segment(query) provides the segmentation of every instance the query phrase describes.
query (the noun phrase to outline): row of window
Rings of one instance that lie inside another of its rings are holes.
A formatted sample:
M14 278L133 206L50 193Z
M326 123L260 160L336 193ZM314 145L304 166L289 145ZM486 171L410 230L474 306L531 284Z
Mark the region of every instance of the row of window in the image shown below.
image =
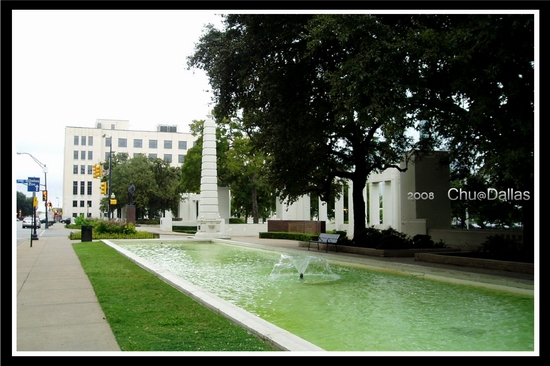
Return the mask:
M89 160L93 160L93 152L91 151L86 152L86 151L79 151L75 150L73 154L73 159L76 160L83 160ZM163 154L163 160L167 161L171 163L173 154ZM178 163L183 163L185 154L178 154ZM155 153L151 153L146 156L156 159L159 155ZM109 160L109 152L105 152L105 161ZM134 153L133 156L134 158L143 153Z
M86 146L86 141L88 146L93 146L93 136L74 136L74 146ZM143 148L143 139L133 139L133 148ZM117 147L124 148L128 147L126 138L118 138L118 143ZM154 149L158 148L158 140L150 139L148 143L150 149ZM178 150L187 150L187 141L178 141ZM164 145L164 149L172 149L173 141L171 140L163 140ZM111 146L111 137L107 137L105 140L105 146L107 147Z
M79 193L79 186L80 188L80 195L92 195L92 181L84 182L86 181L77 182L79 181L73 181L73 195L78 195Z
M93 174L93 165L73 165L73 174ZM164 154L163 160L169 163L172 163L172 154ZM185 158L185 154L179 154L178 157L178 162L179 164L183 164ZM148 154L149 159L150 158L155 159L157 158L157 154ZM107 152L106 158L105 156L105 161L107 161L109 157ZM141 154L135 153L134 152L134 157Z
M72 203L72 207L86 207L91 208L92 206L92 201L90 200L86 201L82 200L78 201L77 200L73 200Z

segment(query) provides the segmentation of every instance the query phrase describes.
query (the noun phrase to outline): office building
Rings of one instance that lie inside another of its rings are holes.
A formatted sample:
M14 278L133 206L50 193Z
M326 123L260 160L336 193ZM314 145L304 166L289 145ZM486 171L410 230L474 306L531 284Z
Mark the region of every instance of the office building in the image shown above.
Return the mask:
M178 126L172 125L157 125L156 130L148 131L130 130L130 124L128 120L97 119L94 127L65 127L63 187L63 218L82 216L86 217L107 218L107 213L101 212L99 204L103 196L100 191L100 179L93 179L93 165L108 162L110 150L114 154L126 153L130 159L144 153L147 157L160 158L170 162L171 166L177 167L182 165L189 148L193 147L196 142L196 137L189 133L178 132ZM113 217L121 217L121 212L113 211Z

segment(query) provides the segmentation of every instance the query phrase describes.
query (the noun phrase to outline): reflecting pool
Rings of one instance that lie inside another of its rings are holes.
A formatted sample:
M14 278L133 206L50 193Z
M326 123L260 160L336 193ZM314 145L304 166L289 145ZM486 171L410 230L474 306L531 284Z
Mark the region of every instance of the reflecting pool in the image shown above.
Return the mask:
M203 243L179 241L143 241L111 240L115 244L260 317L328 351L534 351L534 296L501 290L432 280L416 276L374 270L357 265L330 264L328 270L323 260L317 261L317 269L304 267L294 272L287 262L306 259L295 253L290 258L288 254L221 243ZM316 256L308 254L310 263L316 262Z

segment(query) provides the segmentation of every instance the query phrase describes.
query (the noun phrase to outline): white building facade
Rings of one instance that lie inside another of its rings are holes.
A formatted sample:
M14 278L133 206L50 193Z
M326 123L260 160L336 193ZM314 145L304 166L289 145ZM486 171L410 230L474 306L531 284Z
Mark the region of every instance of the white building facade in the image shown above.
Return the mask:
M98 218L103 218L107 215L100 210L99 203L103 196L100 192L100 179L93 179L93 165L108 161L110 150L114 154L126 153L130 159L140 154L144 154L148 157L159 158L170 162L172 167L181 167L188 151L196 142L196 137L189 133L182 133L177 131L178 126L170 125L157 125L156 131L150 131L130 130L130 122L126 120L97 119L94 127L65 127L63 183L63 218L70 217L74 218L80 216ZM118 212L114 211L113 217L117 217Z

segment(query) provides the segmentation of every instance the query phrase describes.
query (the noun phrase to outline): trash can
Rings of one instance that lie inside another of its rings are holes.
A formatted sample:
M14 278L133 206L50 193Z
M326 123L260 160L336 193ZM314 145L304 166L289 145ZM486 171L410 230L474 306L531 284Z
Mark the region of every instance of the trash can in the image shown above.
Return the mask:
M85 225L81 226L81 242L88 242L92 241L92 232L93 226L88 225Z

